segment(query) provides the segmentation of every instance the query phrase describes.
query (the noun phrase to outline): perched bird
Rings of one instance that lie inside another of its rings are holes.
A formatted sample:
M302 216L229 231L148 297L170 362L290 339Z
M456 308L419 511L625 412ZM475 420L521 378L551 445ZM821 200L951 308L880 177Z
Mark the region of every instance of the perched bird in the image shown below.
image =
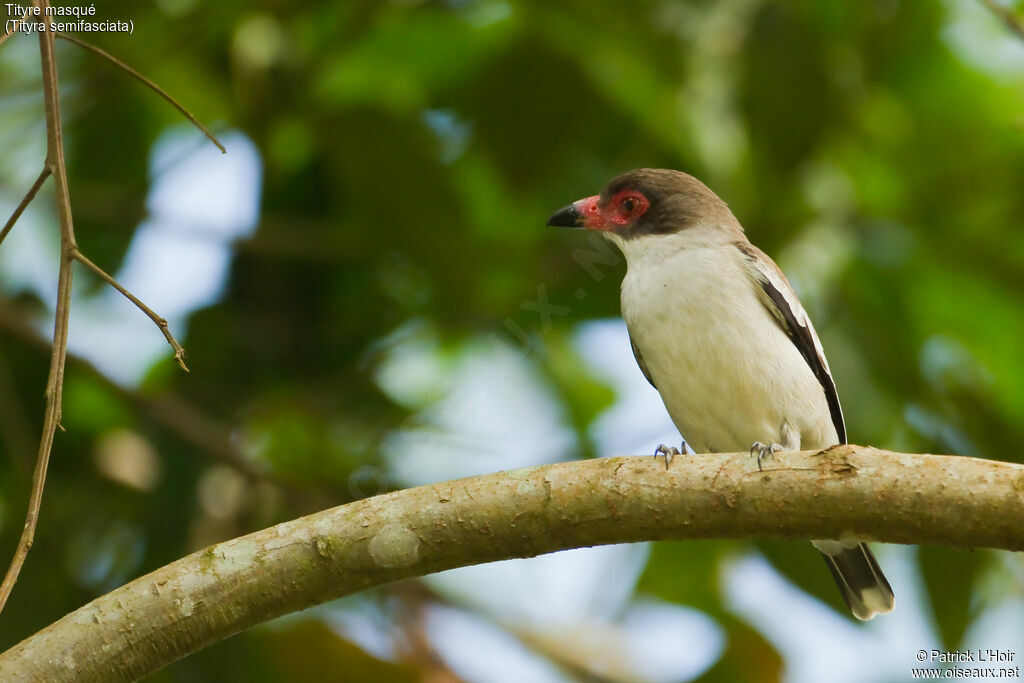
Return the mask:
M674 170L637 168L611 180L601 194L581 199L553 214L547 225L595 230L617 245L627 260L627 272L621 286L621 308L637 362L644 375L659 392L671 418L695 453L751 451L760 460L779 450L818 449L846 442L845 426L836 388L815 329L779 266L747 239L741 226L724 201L696 178ZM871 550L862 541L815 541L853 615L862 621L893 609L894 595ZM661 446L657 451L668 459L679 451Z

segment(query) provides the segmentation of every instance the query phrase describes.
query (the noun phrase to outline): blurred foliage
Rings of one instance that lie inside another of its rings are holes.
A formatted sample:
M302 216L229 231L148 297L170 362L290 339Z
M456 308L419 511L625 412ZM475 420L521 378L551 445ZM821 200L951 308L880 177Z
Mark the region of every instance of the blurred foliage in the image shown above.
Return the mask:
M413 666L392 664L373 657L341 638L318 620L287 620L273 627L258 627L217 647L199 652L175 666L149 677L150 683L170 683L181 680L245 681L255 683L274 683L278 681L318 681L344 683L351 681L385 681L397 683L411 683L422 680Z
M215 129L240 128L256 143L264 162L260 225L254 236L236 243L229 285L220 301L190 316L186 342L192 373L186 377L163 361L137 390L120 391L79 362L68 366L63 433L58 434L37 541L0 624L3 649L101 593L203 545L387 487L381 444L410 418L410 408L381 389L375 374L410 321L436 331L444 355L495 335L524 350L577 436L580 456L598 454L588 427L615 396L579 355L570 338L581 321L617 316L618 264L596 282L569 254L587 246L581 235L544 230L545 219L557 206L597 191L612 174L637 166L672 166L698 175L728 201L754 240L789 272L822 335L840 389L852 441L914 452L949 452L1020 462L1024 428L1024 116L1024 52L1010 50L1012 67L986 65L978 56L990 42L1011 40L1004 27L973 2L723 0L547 3L531 0L224 2L110 0L100 9L107 18L132 17L137 33L86 36L160 83ZM178 114L134 81L90 53L59 45L70 182L79 242L93 260L115 271L146 211L149 148ZM332 680L325 672L348 671L347 680L425 680L413 657L400 664L380 662L314 621L256 629L170 667L153 681ZM726 655L701 680L780 680L780 657L763 635L730 613L720 587L721 565L744 545L711 541L656 545L639 589L707 612L727 633ZM48 356L5 323L0 329L0 545L6 559L20 529L42 409ZM0 191L12 205L37 171L43 131L34 40L20 36L0 47ZM991 601L976 586L1004 568L995 553L926 548L918 555L938 632L950 649ZM143 407L147 396L177 396L205 416L265 474L265 481L247 480ZM756 545L783 575L845 614L810 546L768 541ZM124 429L158 453L159 476L148 489L100 467L105 437ZM25 317L48 310L28 287L5 281L3 308ZM568 312L545 322L522 304L537 299L538 287ZM80 276L75 287L98 288Z

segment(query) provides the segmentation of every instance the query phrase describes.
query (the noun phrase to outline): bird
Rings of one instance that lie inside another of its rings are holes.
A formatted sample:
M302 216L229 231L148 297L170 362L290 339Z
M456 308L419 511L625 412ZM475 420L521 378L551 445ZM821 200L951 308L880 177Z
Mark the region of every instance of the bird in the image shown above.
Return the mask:
M769 256L752 244L727 204L699 179L677 170L641 168L622 173L609 181L600 194L578 200L553 213L547 225L594 230L615 244L625 257L627 270L621 285L621 311L639 369L659 393L684 442L694 453L751 451L761 469L763 460L782 450L821 449L848 442L837 390L817 333L784 273ZM893 610L895 596L872 551L863 541L851 540L814 540L853 616L863 621ZM669 461L680 450L662 445L655 451Z

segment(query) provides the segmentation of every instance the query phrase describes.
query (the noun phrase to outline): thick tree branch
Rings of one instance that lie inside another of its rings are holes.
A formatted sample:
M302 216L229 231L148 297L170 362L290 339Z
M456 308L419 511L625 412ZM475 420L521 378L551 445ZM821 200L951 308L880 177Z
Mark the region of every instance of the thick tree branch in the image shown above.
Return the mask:
M0 681L134 680L232 634L268 619L374 586L455 567L597 544L690 538L830 538L850 535L888 542L1024 550L1024 465L959 457L902 454L855 446L839 446L824 451L778 454L761 473L748 453L675 457L669 470L655 458L606 458L522 469L394 492L314 514L208 548L155 571L97 599L0 655Z

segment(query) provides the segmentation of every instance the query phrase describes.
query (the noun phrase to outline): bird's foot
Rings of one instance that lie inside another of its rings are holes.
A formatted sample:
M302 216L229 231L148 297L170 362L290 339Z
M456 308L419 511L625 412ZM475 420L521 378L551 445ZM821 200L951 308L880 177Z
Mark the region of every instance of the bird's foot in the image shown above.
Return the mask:
M763 472L762 461L766 459L771 459L775 453L783 450L783 446L777 443L766 444L759 441L755 441L750 448L750 454L757 457L758 470Z
M683 452L672 446L668 446L661 444L656 449L654 453L654 457L664 456L665 460L666 470L668 469L672 458L685 452L685 446Z

